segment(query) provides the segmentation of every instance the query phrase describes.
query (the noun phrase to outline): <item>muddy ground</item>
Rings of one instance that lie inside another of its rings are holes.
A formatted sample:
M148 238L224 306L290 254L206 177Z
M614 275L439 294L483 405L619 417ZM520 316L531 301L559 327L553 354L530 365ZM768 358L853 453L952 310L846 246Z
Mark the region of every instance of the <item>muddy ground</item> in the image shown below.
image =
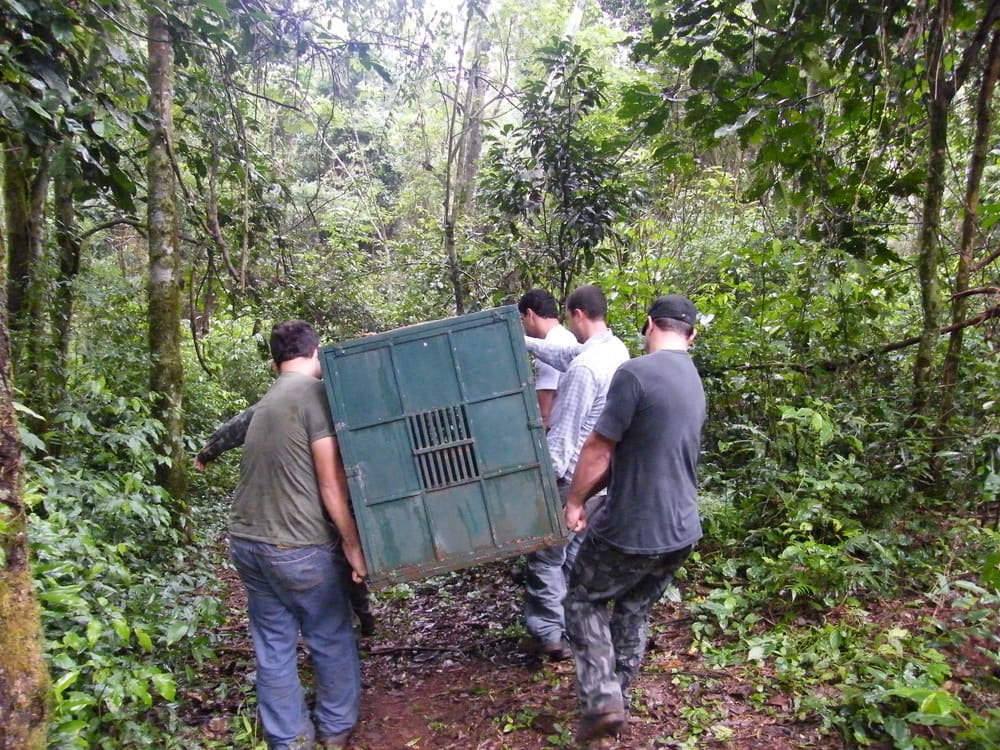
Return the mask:
M574 668L571 662L548 662L534 652L520 627L521 588L512 575L514 564L505 561L376 593L377 634L361 640L364 697L361 719L349 746L353 750L531 750L572 747L577 724ZM629 725L618 737L591 744L591 748L724 748L728 750L804 750L808 748L838 750L847 747L839 735L823 729L817 719L797 713L794 699L780 693L765 693L743 668L711 669L692 646L690 620L681 605L664 601L655 609L644 670L636 685ZM204 747L252 747L261 740L252 712L253 651L245 625L245 604L236 574L225 566L219 570L227 591L227 622L221 629L217 660L199 667L205 684L189 689L187 721L194 742ZM307 674L309 665L303 649L300 668Z

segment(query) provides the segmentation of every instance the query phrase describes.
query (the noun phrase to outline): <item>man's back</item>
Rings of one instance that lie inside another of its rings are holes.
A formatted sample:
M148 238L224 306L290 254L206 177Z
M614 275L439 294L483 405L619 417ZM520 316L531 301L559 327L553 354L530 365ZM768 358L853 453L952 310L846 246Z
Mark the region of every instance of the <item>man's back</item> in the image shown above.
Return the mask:
M627 349L623 343L608 330L588 340L562 377L552 417L552 425L547 435L548 443L557 479L571 479L583 442L596 423L604 407L607 391L614 373L629 357Z
M657 554L685 547L700 538L701 530L697 507L696 470L700 449L701 429L706 415L705 396L700 378L689 355L683 351L663 350L630 361L619 369L609 392L607 405L596 426L600 434L617 442L613 459L606 507L593 521L591 533L625 552L636 554Z
M246 436L240 481L234 494L234 502L230 520L230 531L235 536L275 544L298 546L326 543L336 538L336 533L324 514L318 490L310 444L315 440L332 435L333 430L321 381L298 373L283 373L256 406Z

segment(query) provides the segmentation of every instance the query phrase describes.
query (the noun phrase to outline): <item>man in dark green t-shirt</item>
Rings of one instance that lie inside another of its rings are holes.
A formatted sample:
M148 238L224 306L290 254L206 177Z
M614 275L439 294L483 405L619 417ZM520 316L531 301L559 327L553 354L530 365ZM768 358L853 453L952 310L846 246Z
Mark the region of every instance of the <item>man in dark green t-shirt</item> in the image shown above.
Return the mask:
M356 525L350 511L347 483L320 374L318 337L310 325L299 320L275 325L269 347L280 375L258 404L247 431L239 483L235 491L229 526L232 559L247 592L250 628L256 654L258 707L269 749L294 750L313 747L314 741L327 748L343 748L358 718L360 699L360 668L342 567L349 563L355 581L361 581L368 575ZM311 721L296 666L296 643L300 632L308 647L316 679L316 707Z
M243 446L257 404L253 404L231 418L217 428L196 455L194 463L196 469L203 472L209 463L214 462L223 452ZM353 580L349 570L346 570L345 584L354 615L357 619L359 631L362 636L371 636L375 633L376 623L371 595L366 582L357 582ZM322 409L328 409L325 400Z
M582 448L565 509L566 526L574 533L589 529L572 570L564 606L567 632L574 652L582 717L577 737L582 741L617 732L625 723L629 688L638 671L646 647L649 613L701 535L696 492L696 469L706 408L701 379L687 351L695 337L696 308L691 301L681 295L665 295L652 303L643 331L647 354L619 366L609 387L605 408ZM605 485L608 489L606 503L589 523L583 503Z

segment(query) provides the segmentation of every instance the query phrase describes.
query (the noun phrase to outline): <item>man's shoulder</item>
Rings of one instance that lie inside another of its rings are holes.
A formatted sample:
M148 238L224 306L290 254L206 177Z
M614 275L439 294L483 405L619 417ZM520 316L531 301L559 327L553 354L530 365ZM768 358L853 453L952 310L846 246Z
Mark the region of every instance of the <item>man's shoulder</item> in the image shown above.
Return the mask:
M621 357L623 362L628 361L631 357L631 356L625 343L615 335L612 335L608 343L608 349L613 352L614 356Z
M544 340L548 342L559 344L578 344L577 340L573 333L559 323L549 331Z
M273 408L285 402L298 402L304 398L308 399L325 398L324 384L321 380L297 373L285 373L280 376L258 403L259 407L268 407Z
M612 365L617 366L629 360L630 355L627 348L623 342L615 336L611 335L586 349L574 360L589 366L595 366Z
M681 351L667 350L643 355L632 359L620 368L632 374L640 380L652 379L658 381L666 379L672 380L678 377L685 377L689 372L697 378L697 371L694 367L689 354Z
M651 376L656 376L657 372L656 368L651 368L646 355L642 355L625 361L618 367L615 373L615 378L622 380L629 380L634 382L643 383L647 381Z

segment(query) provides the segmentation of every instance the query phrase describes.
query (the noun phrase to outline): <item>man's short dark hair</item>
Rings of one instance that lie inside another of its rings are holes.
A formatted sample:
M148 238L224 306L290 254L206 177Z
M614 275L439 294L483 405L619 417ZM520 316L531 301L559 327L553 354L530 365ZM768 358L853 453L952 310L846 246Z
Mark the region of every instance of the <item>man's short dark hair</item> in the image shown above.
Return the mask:
M585 285L579 287L570 294L566 302L567 310L582 310L589 320L604 320L607 312L607 301L605 295L598 287L591 285Z
M271 332L269 344L272 358L276 364L300 357L310 357L319 345L319 338L313 326L303 320L292 320L281 323L275 324Z
M653 322L657 329L666 332L672 331L681 335L686 338L689 338L694 330L694 326L684 321L673 318L654 318ZM643 333L646 333L644 328Z
M525 293L519 300L517 304L518 310L522 316L530 309L541 318L557 319L559 315L558 304L554 296L549 292L543 289L538 288L534 288Z

